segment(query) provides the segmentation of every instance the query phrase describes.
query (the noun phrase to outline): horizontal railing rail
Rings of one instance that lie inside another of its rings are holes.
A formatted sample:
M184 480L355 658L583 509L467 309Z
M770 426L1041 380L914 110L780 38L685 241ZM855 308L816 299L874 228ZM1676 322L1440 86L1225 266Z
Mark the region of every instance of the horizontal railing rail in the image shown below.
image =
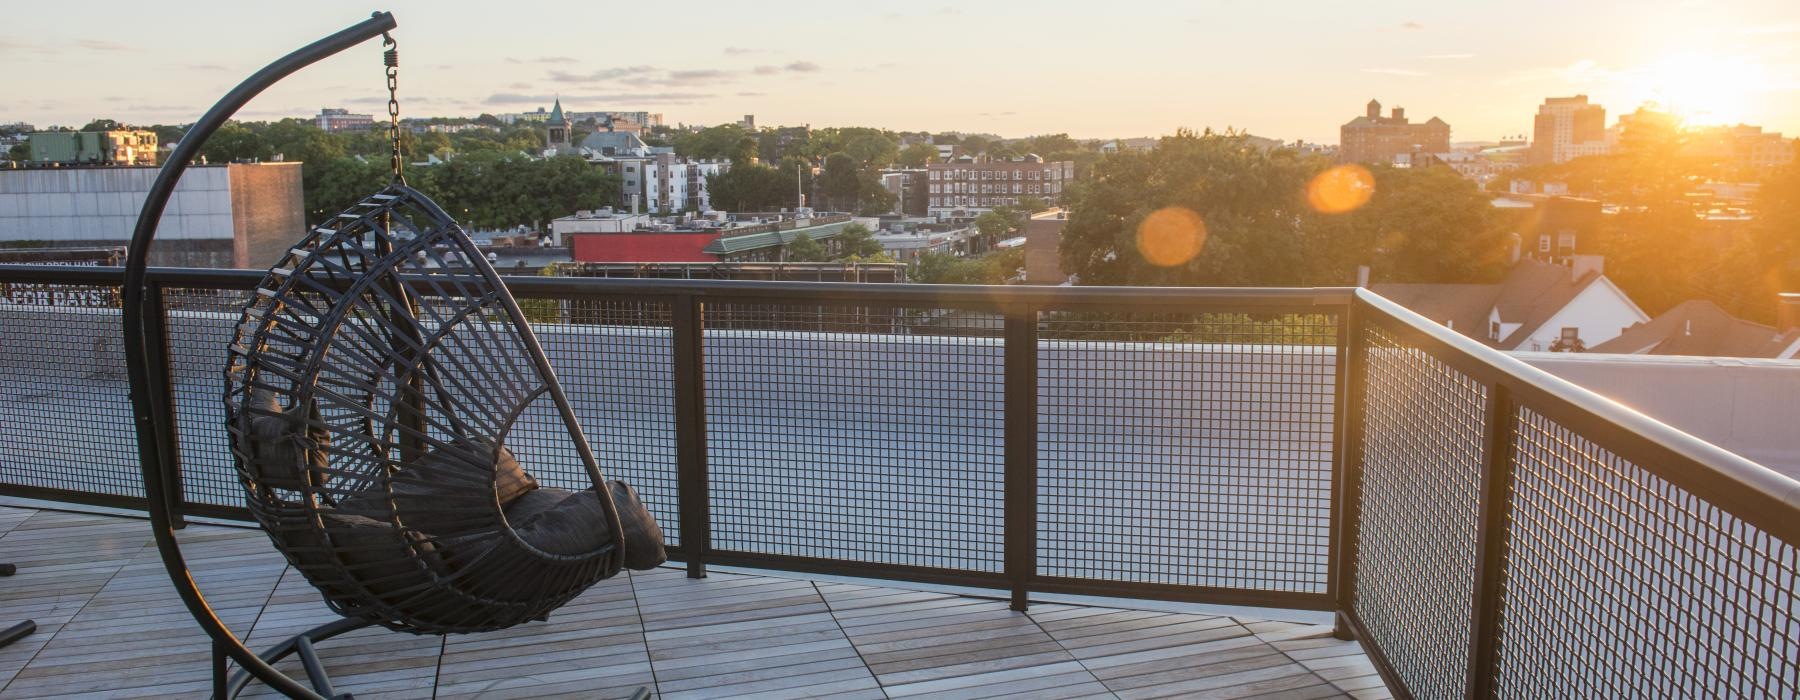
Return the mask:
M1033 593L1061 593L1337 611L1343 633L1360 638L1396 695L1424 697L1577 694L1796 694L1800 484L1527 365L1362 289L1018 287L516 277L506 281L533 322L607 474L636 484L692 576L714 563L1006 589L1021 609ZM0 494L124 507L143 507L118 337L119 268L0 266ZM174 511L191 516L245 517L222 425L223 345L260 271L152 269L147 278L165 345L179 456ZM543 417L527 410L509 443L546 484L579 483Z

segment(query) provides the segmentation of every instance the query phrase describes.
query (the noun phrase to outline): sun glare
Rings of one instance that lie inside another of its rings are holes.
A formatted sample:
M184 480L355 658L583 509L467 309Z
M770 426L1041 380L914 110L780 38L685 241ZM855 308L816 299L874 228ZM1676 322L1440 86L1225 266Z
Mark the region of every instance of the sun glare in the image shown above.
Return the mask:
M1676 55L1645 66L1638 73L1635 82L1636 101L1654 103L1692 125L1720 125L1741 123L1749 119L1756 107L1757 95L1766 90L1768 75L1763 67L1746 59L1701 55Z
M1172 206L1154 211L1142 221L1137 229L1136 244L1140 253L1148 263L1161 267L1171 267L1184 264L1198 255L1204 246L1206 235L1204 222L1198 213L1184 207Z

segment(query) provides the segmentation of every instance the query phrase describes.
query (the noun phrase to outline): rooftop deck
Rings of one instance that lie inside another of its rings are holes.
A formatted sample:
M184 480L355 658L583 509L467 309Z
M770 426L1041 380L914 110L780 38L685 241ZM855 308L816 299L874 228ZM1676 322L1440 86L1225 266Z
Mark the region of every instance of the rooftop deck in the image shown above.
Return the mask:
M320 645L340 690L364 697L622 697L641 685L664 697L1033 697L1391 697L1357 643L1332 639L1330 627L1200 614L1039 603L1027 613L1011 612L1003 600L907 589L722 572L697 581L669 567L603 581L545 622L497 633L440 638L365 629ZM195 697L208 691L209 642L174 595L144 520L0 506L0 558L19 564L18 575L0 581L0 625L31 617L39 631L0 652L0 695L9 699L90 695ZM194 524L180 534L198 580L225 622L257 648L335 617L255 529ZM245 695L270 694L254 683Z

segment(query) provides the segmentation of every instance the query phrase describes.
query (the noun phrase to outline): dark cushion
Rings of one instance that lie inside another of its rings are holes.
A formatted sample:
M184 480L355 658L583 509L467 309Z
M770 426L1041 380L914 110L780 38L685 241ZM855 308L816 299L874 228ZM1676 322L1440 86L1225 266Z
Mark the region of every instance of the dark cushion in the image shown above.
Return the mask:
M394 514L402 525L438 536L451 537L471 532L495 529L499 523L496 502L503 507L537 488L536 480L524 471L510 450L485 438L459 438L403 467L390 478L387 490L378 484L340 500L339 507L342 512L384 520L389 519L388 492L392 492Z
M434 544L421 534L366 517L328 512L320 515L324 528L324 538L313 528L303 526L289 531L287 551L301 568L309 570L309 579L327 587L327 594L355 597L357 585L389 601L403 599L432 584L433 575L443 575L447 571ZM337 570L341 566L354 584L339 580Z
M609 543L611 538L604 511L596 491L592 489L575 492L543 487L517 500L506 510L508 520L520 538L540 550L561 555L578 555L593 551ZM611 481L609 487L625 535L625 567L637 570L652 569L667 560L660 527L639 499L634 489L621 481Z
M301 490L305 483L305 472L310 465L320 483L327 480L329 433L324 427L315 406L308 410L283 408L273 390L255 387L251 393L248 409L246 444L239 445L248 458L245 467L258 482L269 487L293 490Z

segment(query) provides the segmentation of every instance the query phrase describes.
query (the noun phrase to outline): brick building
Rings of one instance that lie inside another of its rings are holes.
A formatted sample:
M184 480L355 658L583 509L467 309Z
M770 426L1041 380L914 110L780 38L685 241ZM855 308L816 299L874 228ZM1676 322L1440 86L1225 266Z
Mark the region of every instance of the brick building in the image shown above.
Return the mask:
M1602 154L1609 150L1606 133L1606 114L1603 106L1590 103L1587 95L1577 95L1570 97L1547 97L1534 118L1534 128L1530 151L1531 164L1562 163L1577 157Z
M1384 117L1380 115L1381 104L1373 99L1367 105L1367 113L1341 126L1339 157L1343 162L1364 163L1391 163L1396 156L1418 152L1433 154L1450 152L1450 125L1435 116L1423 123L1415 124L1409 122L1402 107L1393 108L1390 116Z
M1070 161L1046 162L1035 154L1013 159L977 162L970 156L961 156L948 163L934 163L927 166L927 182L929 189L928 215L939 220L972 218L997 207L1018 205L1023 199L1034 197L1048 204L1059 204L1066 188L1075 178L1074 163Z

